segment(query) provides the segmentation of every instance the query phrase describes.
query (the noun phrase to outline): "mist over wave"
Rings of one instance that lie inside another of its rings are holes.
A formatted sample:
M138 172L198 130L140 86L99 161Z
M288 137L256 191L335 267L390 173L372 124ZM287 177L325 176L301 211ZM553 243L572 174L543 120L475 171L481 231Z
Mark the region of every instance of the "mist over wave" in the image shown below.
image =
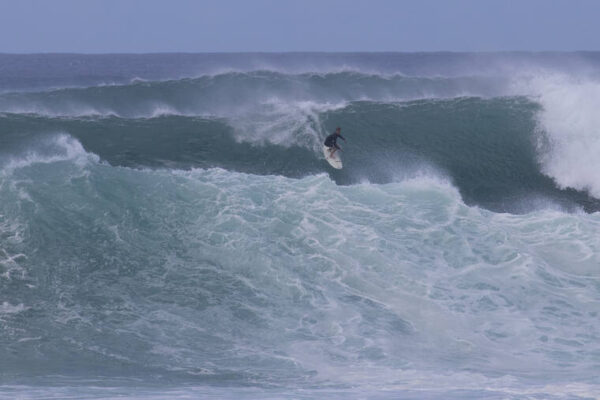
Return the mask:
M598 54L439 54L142 55L104 56L56 55L0 56L13 63L0 68L0 386L1 398L289 398L572 399L595 398L600 391L599 228L600 183L595 172L599 122L595 109L599 102ZM338 126L342 127L343 170L332 170L322 157L322 140Z

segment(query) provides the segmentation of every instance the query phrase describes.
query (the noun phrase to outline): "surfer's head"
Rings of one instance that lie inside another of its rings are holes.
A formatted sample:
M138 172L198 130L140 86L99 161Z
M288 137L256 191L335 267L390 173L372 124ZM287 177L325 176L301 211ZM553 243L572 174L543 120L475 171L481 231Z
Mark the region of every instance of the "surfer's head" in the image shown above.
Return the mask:
M335 133L340 134L341 130L340 126L339 128L338 126L335 131Z

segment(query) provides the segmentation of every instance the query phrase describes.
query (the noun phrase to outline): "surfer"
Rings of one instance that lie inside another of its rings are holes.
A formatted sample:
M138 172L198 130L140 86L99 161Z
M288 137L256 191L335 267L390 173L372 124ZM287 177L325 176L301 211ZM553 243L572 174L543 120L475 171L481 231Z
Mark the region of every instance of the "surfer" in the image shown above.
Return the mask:
M341 128L337 127L334 133L330 134L325 140L324 145L329 148L330 156L333 157L333 155L337 150L341 150L341 148L337 145L337 141L338 137L345 141L345 139L341 134Z

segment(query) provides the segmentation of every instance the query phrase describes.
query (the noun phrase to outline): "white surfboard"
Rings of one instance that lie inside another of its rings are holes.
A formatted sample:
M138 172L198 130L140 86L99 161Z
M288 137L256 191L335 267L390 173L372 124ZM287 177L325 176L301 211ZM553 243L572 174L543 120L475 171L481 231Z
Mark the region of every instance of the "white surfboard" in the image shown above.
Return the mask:
M330 156L330 150L327 146L323 146L323 151L325 158L332 167L338 169L342 169L342 163L341 159L339 155L340 151L339 150L335 152L333 156Z

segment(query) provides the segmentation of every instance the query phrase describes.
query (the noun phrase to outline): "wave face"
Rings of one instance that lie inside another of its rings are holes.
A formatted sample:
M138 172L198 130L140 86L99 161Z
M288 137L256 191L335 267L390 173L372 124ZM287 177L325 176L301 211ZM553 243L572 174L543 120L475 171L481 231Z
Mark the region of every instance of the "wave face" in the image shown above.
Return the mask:
M600 326L598 318L600 248L598 211L600 183L594 173L597 121L594 109L600 88L593 71L596 54L410 55L354 55L262 55L199 55L107 56L14 56L21 66L42 59L59 69L45 73L25 68L18 89L6 87L0 101L0 397L55 398L185 398L194 397L245 398L594 398L599 391ZM322 158L321 141L337 126L342 126L344 169L333 172ZM190 69L196 59L213 61L198 75L168 69L182 56ZM91 75L66 84L65 59ZM122 65L121 82L96 82L99 76L111 76L115 65ZM152 77L133 75L143 62ZM13 76L0 69L0 84Z
M547 203L569 210L579 208L596 212L600 204L593 195L600 193L600 181L594 177L597 142L589 133L596 124L594 108L557 104L557 94L550 90L545 96L520 94L503 78L407 78L397 75L389 77L350 73L285 75L280 73L263 71L252 73L226 73L222 75L162 82L148 82L114 86L64 89L32 93L11 93L0 96L0 120L6 128L5 147L23 147L27 140L63 132L75 137L87 149L114 165L134 167L201 168L219 167L240 172L300 177L326 171L339 185L360 182L389 183L428 170L452 179L467 203L505 212L526 212ZM324 136L340 125L349 140L344 153L347 168L333 173L323 161L320 149ZM576 101L583 102L586 95L572 89ZM573 118L582 118L582 124L564 125ZM540 83L527 81L532 87Z

